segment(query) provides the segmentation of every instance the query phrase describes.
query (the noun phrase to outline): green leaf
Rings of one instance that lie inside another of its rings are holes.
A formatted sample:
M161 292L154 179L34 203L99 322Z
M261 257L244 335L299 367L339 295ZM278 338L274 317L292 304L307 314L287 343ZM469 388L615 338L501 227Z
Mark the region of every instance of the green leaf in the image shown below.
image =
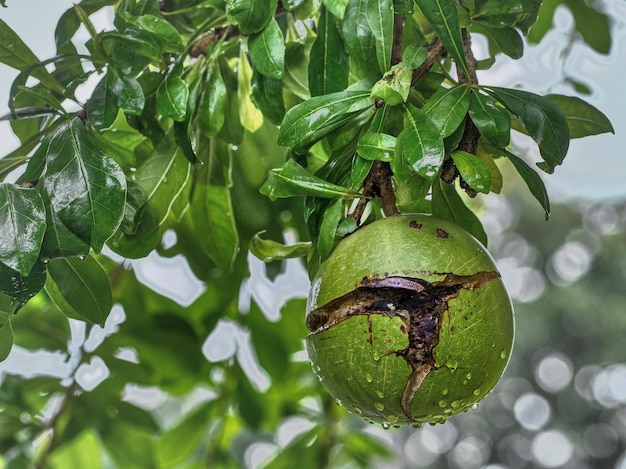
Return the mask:
M424 105L422 109L439 129L441 134L444 138L453 134L464 121L470 105L471 97L471 92L469 87L461 85L448 88L441 88L430 97Z
M4 294L13 299L17 303L13 306L18 309L25 304L44 287L46 276L46 270L45 265L41 262L37 262L31 269L28 276L24 276L12 269L0 263L0 294ZM9 311L13 313L16 311Z
M133 179L141 191L143 202L140 207L137 207L138 212L135 218L135 234L145 236L157 230L159 226L165 222L172 206L190 179L191 171L191 166L179 151L171 131L159 142L150 155L136 172Z
M311 242L301 242L290 245L286 245L272 240L267 240L260 237L266 231L263 231L254 235L250 242L249 247L250 252L256 257L264 262L280 261L282 260L306 256L309 252L312 246Z
M323 0L323 3L328 11L332 13L339 20L343 19L348 0Z
M251 87L251 82L253 74L253 70L242 46L240 51L237 74L237 91L239 118L241 124L243 128L253 133L257 131L263 124L263 116L260 111L256 108L251 99L252 90Z
M473 211L467 207L457 192L453 184L447 184L438 177L433 184L432 189L432 211L433 215L453 222L463 228L470 233L476 238L485 246L487 246L487 236L481 223Z
M322 220L320 226L317 242L317 250L322 260L326 259L330 254L334 246L336 233L338 225L343 215L343 200L339 199L330 204L323 213Z
M169 74L159 86L157 92L157 109L163 116L170 117L176 121L182 121L186 118L187 103L189 96L189 90L186 83L178 76L174 74Z
M213 137L218 133L224 124L225 118L225 110L227 102L227 93L225 84L219 68L216 62L212 62L207 66L206 75L198 106L197 123L199 130L207 137Z
M367 160L361 157L357 153L353 157L351 175L352 187L357 188L361 187L365 179L369 173L373 165L374 161L372 160Z
M269 78L255 71L253 74L251 84L252 92L251 99L254 104L262 113L265 118L274 125L280 125L285 115L285 104L283 96L283 82L275 79Z
M317 26L317 36L311 49L308 70L308 80L311 96L318 96L341 91L348 87L349 65L349 59L347 54L334 17L328 14L327 9L323 8Z
M325 180L313 175L293 160L289 159L281 168L272 169L269 174L267 180L260 189L261 193L269 197L273 200L286 197L306 195L324 198L355 198L361 195L348 189L328 182Z
M373 86L371 96L375 99L379 99L389 106L397 105L407 101L411 87L412 72L404 63L400 63L391 67L389 71Z
M465 57L456 3L455 0L422 0L417 3L421 11L433 28L435 32L450 55L467 76L469 76L469 71Z
M391 56L393 41L394 9L392 0L379 0L377 1L368 1L366 9L368 23L372 32L375 42L376 55L381 74L384 74L389 68L391 64Z
M0 19L0 63L3 63L19 71L27 69L40 61L27 45L22 40L4 21ZM38 79L49 88L59 92L63 91L64 87L43 67L38 67L32 70L32 75Z
M349 54L351 62L364 74L371 74L379 78L380 74L376 67L375 39L368 22L368 17L367 10L368 0L349 0L345 11L342 29L346 49Z
M514 28L508 27L501 28L497 27L491 27L486 24L484 28L479 25L477 30L485 34L490 39L490 50L494 56L498 49L502 52L513 59L518 59L523 56L524 48L524 42L518 31ZM498 48L494 51L494 47Z
M305 101L291 108L286 114L280 129L278 140L278 144L284 146L305 146L313 143L345 124L347 120L356 113L374 105L374 101L370 96L369 91L346 90L346 91L315 97Z
M161 62L163 58L163 52L156 38L147 32L132 28L128 28L121 32L108 32L101 34L101 40L113 40L112 50L116 47L115 42L136 54L146 57L151 60L157 62Z
M550 215L550 206L549 197L543 181L538 173L522 159L515 155L505 150L504 154L512 163L528 187L531 193L541 205L544 209L546 221Z
M83 259L75 258L64 258L50 261L47 265L49 280L46 284L46 290L55 304L67 317L82 320L103 327L113 304L110 284L106 272L96 259L90 255Z
M576 29L581 35L586 43L596 51L603 54L610 54L612 42L611 35L611 17L603 11L600 11L593 3L589 4L584 0L568 0L565 5L571 10L574 17Z
M384 133L378 133L370 132L363 135L359 138L358 145L356 151L359 156L367 160L378 160L388 162L392 161L396 146L397 138Z
M46 229L41 248L40 258L45 260L75 256L84 256L89 253L90 247L87 243L82 240L74 233L67 228L53 208L45 193L43 195L46 214Z
M87 428L76 437L69 442L67 442L60 446L51 453L49 459L51 469L61 469L69 467L88 467L94 469L99 469L103 466L99 440L95 429Z
M266 28L261 31L250 36L248 40L248 48L252 64L255 70L270 78L277 79L282 79L284 72L285 48L283 33L275 19L272 19Z
M273 17L277 6L277 0L226 0L227 12L228 18L236 24L243 34L251 34L256 33L262 30L269 24Z
M0 362L4 361L9 355L12 348L13 344L14 337L9 314L3 311L0 305L0 316L5 316L5 320L1 326L0 324Z
M500 107L491 99L479 93L472 93L472 97L469 109L469 115L481 134L483 136L496 145L503 148L509 145L511 128L510 116L506 110Z
M404 128L398 138L398 150L402 152L402 157L412 171L427 179L432 180L435 176L443 161L445 150L444 143L439 130L423 111L407 103L403 110L404 122Z
M509 111L515 115L538 145L541 155L545 162L542 168L547 172L551 173L557 165L561 164L568 150L570 137L568 124L565 116L557 104L543 97L526 91L496 87L492 87L488 89L492 95L506 107Z
M573 97L554 94L545 96L545 98L558 105L565 115L569 130L570 138L578 138L605 133L615 133L614 129L610 121L605 114L592 105L577 97Z
M407 67L411 69L415 69L422 65L426 59L428 55L428 50L424 47L419 46L412 44L407 46L403 53L402 61L405 65Z
M101 79L95 87L93 92L89 100L87 108L87 114L89 122L96 130L101 131L111 126L115 120L119 109L116 98L113 94L109 86L109 78L108 74Z
M484 161L477 156L464 151L455 151L449 155L453 160L455 165L464 181L472 188L483 193L488 193L491 187L492 181L491 169Z
M202 142L198 155L203 163L195 166L195 173L192 198L189 212L196 234L197 240L206 254L217 266L226 271L230 271L239 248L239 238L233 212L230 189L232 185L231 176L231 156L226 144L217 145L219 141L213 140Z
M163 19L153 15L144 15L136 17L129 16L124 18L144 32L148 32L155 36L155 38L163 52L176 53L181 53L184 48L180 33L171 23Z
M100 251L104 243L117 229L122 220L126 188L126 179L119 165L99 149L95 140L87 131L79 119L75 119L68 125L59 130L52 139L48 151L46 168L43 177L43 192L50 202L52 209L67 228L92 247L96 252Z
M27 276L38 258L45 229L45 211L41 197L35 189L24 188L8 183L0 183L0 227L0 262L18 272L23 276Z
M159 467L172 467L184 463L187 458L192 454L200 442L203 436L206 432L206 428L212 416L211 410L214 406L214 402L208 402L201 405L184 418L173 427L164 432L158 441L156 450L159 463Z
M122 109L125 113L133 115L141 115L144 109L145 101L143 90L136 77L125 75L118 75L112 67L108 73L109 82L107 91L111 94L115 102L116 107Z
M520 29L526 35L530 27L536 22L538 13L543 2L540 0L483 0L480 2L476 2L476 10L472 20L483 23L495 28L515 27ZM545 6L549 6L548 1Z

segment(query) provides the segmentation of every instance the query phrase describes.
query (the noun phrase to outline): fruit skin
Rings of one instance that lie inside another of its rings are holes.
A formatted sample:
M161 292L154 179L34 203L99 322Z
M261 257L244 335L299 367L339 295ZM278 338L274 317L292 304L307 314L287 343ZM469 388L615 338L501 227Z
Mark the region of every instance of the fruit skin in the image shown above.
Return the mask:
M410 416L401 402L412 370L407 361L396 353L408 347L407 322L401 317L383 312L354 315L332 325L312 331L306 339L306 346L314 370L328 391L344 406L367 420L387 424L442 422L450 416L469 409L488 394L502 375L511 353L514 331L513 311L510 299L498 274L493 260L481 243L455 224L427 215L400 215L381 219L361 228L340 242L314 276L307 304L307 322L311 322L316 309L355 290L364 279L381 279L396 277L421 279L434 284L445 282L451 275L472 276L481 272L491 273L490 279L479 285L468 285L449 300L440 320L438 344L434 347L434 364L409 402Z

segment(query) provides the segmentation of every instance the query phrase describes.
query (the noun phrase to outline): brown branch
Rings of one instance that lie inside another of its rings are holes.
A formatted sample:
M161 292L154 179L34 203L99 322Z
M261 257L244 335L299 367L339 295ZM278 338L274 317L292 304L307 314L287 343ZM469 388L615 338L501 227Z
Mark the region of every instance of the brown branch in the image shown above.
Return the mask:
M401 62L402 60L403 49L402 44L403 33L405 21L405 15L396 13L394 16L393 39L392 45L391 62L392 66L397 64Z
M388 162L375 161L363 184L363 191L364 197L360 199L355 209L350 215L353 218L359 223L361 218L370 199L374 197L379 197L382 203L383 213L387 216L395 215L399 213L396 205L396 197L392 179L393 173Z
M225 26L227 27L216 28L212 30L207 34L201 37L194 43L189 52L189 56L193 59L205 54L206 49L219 41L223 38L227 40L240 34L240 32L238 28L230 26Z

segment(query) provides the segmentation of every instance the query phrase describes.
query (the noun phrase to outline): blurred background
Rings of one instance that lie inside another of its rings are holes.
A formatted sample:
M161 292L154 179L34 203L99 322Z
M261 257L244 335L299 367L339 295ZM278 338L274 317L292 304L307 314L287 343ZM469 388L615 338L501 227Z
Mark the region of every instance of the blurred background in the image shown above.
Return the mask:
M201 445L214 451L214 467L279 468L351 467L488 469L555 468L626 468L626 193L624 149L626 145L626 104L621 75L626 68L626 4L619 0L592 2L610 18L610 47L603 51L585 41L569 8L558 6L552 28L539 44L528 44L524 58L515 62L504 58L479 76L481 83L511 86L518 84L538 93L578 94L608 115L617 133L574 141L563 167L545 179L553 205L551 220L545 222L543 212L520 181L510 174L502 197L481 197L479 212L489 236L489 246L516 306L516 338L511 363L497 387L477 408L442 425L384 430L347 413L328 398L313 377L302 347L303 298L308 290L307 275L299 259L267 270L259 261L249 258L251 275L240 292L239 309L246 317L237 321L216 316L207 336L196 338L202 349L201 363L187 361L185 343L179 345L183 359L158 354L158 341L148 344L125 343L125 328L137 327L124 312L133 305L117 304L103 329L71 321L67 325L43 297L25 307L14 323L17 344L8 360L0 364L0 428L0 436L23 429L7 426L13 411L28 429L31 421L53 414L60 401L47 400L65 386L70 372L78 383L70 389L80 397L74 411L89 410L76 424L73 455L105 447L102 458L79 467L157 467L148 452L125 450L123 439L151 447L135 427L110 429L102 422L141 408L154 419L161 435L169 433L171 439L153 443L160 447L192 441L195 446L185 453L190 459ZM183 256L153 256L129 263L111 254L111 259L136 275L119 288L136 288L144 310L185 311L193 316L199 301L209 302L216 294L197 278ZM72 4L68 1L40 2L21 0L0 11L0 17L22 36L41 59L54 55L53 32L56 18ZM115 360L136 363L144 345L155 355L146 372L161 373L158 382L138 375L134 368L125 375ZM20 467L18 455L34 451L20 446L18 433L12 446L3 446L0 468ZM7 110L6 97L15 72L0 65L0 114ZM0 150L5 154L17 145L6 122L0 122ZM129 408L107 401L107 385L124 380L122 400ZM522 139L515 143L531 161L536 161L534 146ZM289 343L276 339L272 327L293 332ZM92 20L103 28L112 16L105 10ZM239 407L221 406L222 398L235 393ZM248 378L229 388L232 369ZM282 353L290 358L281 368L269 369L267 363L276 363ZM204 373L209 378L185 383L182 377ZM176 459L171 467L204 467ZM12 410L6 402L19 402L18 395L26 404ZM62 467L65 455L52 460L52 467ZM33 330L36 322L47 326L46 332ZM90 360L75 368L86 352ZM267 333L264 339L254 333L261 328ZM474 42L478 57L484 44ZM176 244L174 233L164 243ZM28 409L40 409L40 415L29 413ZM125 457L133 465L120 466ZM93 427L98 437L84 430ZM41 351L43 335L49 339Z

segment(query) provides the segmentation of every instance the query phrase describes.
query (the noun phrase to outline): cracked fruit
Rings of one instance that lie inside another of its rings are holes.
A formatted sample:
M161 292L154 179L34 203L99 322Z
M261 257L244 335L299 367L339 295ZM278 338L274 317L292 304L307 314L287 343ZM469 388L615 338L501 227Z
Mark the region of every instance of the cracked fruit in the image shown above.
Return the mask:
M481 243L455 224L427 215L399 215L378 220L358 230L340 242L314 277L307 305L307 326L310 332L305 341L314 371L327 389L341 404L367 420L385 425L436 423L474 406L491 391L503 373L511 353L514 331L512 305L493 260Z

